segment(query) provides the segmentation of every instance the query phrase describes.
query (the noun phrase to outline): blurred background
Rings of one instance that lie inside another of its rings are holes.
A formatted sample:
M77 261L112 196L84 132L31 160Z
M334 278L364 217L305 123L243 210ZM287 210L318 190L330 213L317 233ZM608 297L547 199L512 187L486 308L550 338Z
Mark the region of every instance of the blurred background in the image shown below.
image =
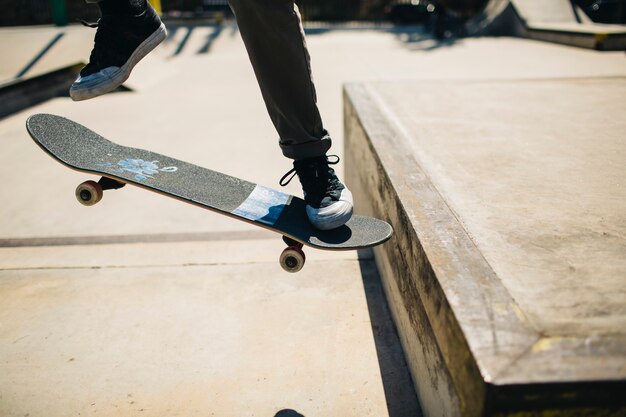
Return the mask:
M344 22L348 21L389 22L402 25L419 24L434 27L439 19L446 19L451 27L462 24L476 15L489 4L491 0L297 0L304 20L310 22ZM94 4L86 5L84 0L0 0L3 12L0 16L0 26L58 24L62 25L80 19L98 19L98 9ZM227 0L154 0L153 4L160 9L166 18L218 18L231 16ZM626 0L572 0L572 4L582 11L595 23L621 24L626 23ZM550 1L544 1L545 5L549 7Z

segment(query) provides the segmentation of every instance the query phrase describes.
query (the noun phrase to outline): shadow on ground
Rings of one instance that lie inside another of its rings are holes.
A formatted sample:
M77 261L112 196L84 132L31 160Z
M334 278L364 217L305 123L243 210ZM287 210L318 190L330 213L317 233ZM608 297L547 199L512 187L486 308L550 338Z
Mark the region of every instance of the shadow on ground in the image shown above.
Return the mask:
M456 37L437 38L428 27L417 25L412 25L404 26L400 25L351 23L341 24L330 24L317 23L305 25L305 34L308 36L317 36L339 31L374 31L392 34L396 39L406 46L409 50L422 51L430 51L455 45L461 39Z
M452 37L440 39L436 37L431 33L420 27L406 27L398 26L386 31L392 34L410 50L427 52L456 45L461 39Z
M296 411L289 409L285 409L280 411L273 417L304 417L304 416Z
M195 52L197 55L209 53L215 41L221 36L225 34L230 36L234 36L238 34L238 29L234 21L226 21L222 23L215 23L211 22L203 23L165 22L168 32L168 36L163 44L176 44L174 51L170 57L174 57L182 53L188 45L188 41L194 33L201 29L209 29L209 33L205 36L205 40Z
M389 417L403 417L408 416L419 417L423 415L415 390L413 381L406 363L401 343L388 306L380 278L371 250L361 250L359 254L359 262L377 354L388 410ZM280 416L285 417L290 415Z
M416 395L412 379L406 363L398 335L389 310L372 252L372 250L360 250L358 254L360 267L376 349L389 417L422 417L423 413ZM282 409L273 417L306 417L292 409Z
M306 23L305 28L305 36L321 36L333 32L344 31L374 31L392 34L399 41L411 50L420 51L430 51L455 45L459 39L454 37L439 39L433 35L431 31L424 26L413 25L407 26L396 26L387 24L363 23ZM220 23L210 22L204 23L166 22L168 34L165 44L177 44L171 57L175 57L183 52L188 45L188 41L194 33L201 29L209 28L210 30L202 46L195 51L196 55L209 53L215 40L224 35L233 36L238 35L238 28L236 22L232 19L228 19Z

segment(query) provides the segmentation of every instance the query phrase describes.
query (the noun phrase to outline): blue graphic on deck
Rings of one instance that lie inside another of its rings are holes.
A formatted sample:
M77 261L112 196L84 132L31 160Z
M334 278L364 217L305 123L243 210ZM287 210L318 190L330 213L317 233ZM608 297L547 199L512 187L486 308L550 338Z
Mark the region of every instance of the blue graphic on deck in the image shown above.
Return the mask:
M141 159L127 159L125 160L121 160L116 164L109 162L96 165L106 168L115 173L121 174L125 172L129 172L135 174L134 178L139 181L144 181L150 178L154 178L154 175L160 172L175 172L178 168L174 166L159 168L158 161L145 161Z
M272 189L257 185L244 202L236 209L231 213L250 220L258 222L266 225L273 226L276 222L289 200L291 196Z

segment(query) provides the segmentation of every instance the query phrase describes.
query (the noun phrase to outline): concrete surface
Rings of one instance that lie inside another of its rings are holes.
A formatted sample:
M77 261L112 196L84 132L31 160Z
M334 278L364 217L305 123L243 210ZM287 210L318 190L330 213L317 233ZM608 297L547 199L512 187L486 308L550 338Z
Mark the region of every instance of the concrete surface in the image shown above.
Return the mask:
M284 276L276 261L282 243L244 224L140 190L127 188L107 194L100 204L88 209L74 202L74 187L86 178L59 165L33 145L23 126L27 115L45 111L71 118L120 143L153 150L273 187L291 165L282 156L235 26L169 24L170 39L138 65L126 85L134 91L117 93L77 104L63 96L0 120L0 175L7 180L0 189L0 226L1 298L0 357L11 359L0 362L0 404L10 404L16 415L41 415L85 412L96 406L102 415L114 414L115 406L144 408L126 415L162 412L209 415L220 407L225 415L297 416L289 408L304 416L353 415L420 416L399 346L384 314L385 304L369 295L372 260L360 261L355 253L307 252L308 263L298 276ZM317 27L307 31L321 113L335 143L333 151L343 157L342 84L348 81L420 79L437 83L446 80L612 76L623 75L624 54L595 52L518 39L490 38L437 42L413 28L373 30L335 27ZM2 52L10 56L22 48L40 52L51 37L29 35ZM45 59L65 61L64 35ZM90 51L93 32L80 26L82 50ZM260 332L276 320L275 334L293 336L289 343ZM335 324L354 325L341 345ZM206 322L222 331L214 344L202 340L214 334ZM233 332L213 320L233 317ZM309 325L311 334L286 322L285 318ZM26 56L6 74L25 67L32 57ZM206 392L224 394L209 404ZM2 28L1 39L20 29ZM93 367L71 367L91 359ZM438 379L445 381L445 368L440 365ZM369 208L361 203L355 210L364 214ZM338 305L351 306L351 318ZM319 323L311 311L324 312ZM295 181L287 191L300 193ZM287 369L307 369L294 376ZM185 381L194 374L193 390ZM268 383L254 380L268 374ZM240 363L253 369L247 375ZM193 358L206 359L199 366Z
M605 51L609 50L614 51L624 50L626 47L626 27L615 25L601 25L597 24L589 25L583 25L572 23L555 23L553 24L543 24L533 27L529 27L528 34L528 38L555 43Z
M128 415L273 416L293 410L288 416L339 415L389 415L382 378L378 358L372 335L372 320L368 316L367 302L384 303L372 261L334 258L310 260L309 267L297 277L282 272L276 262L268 262L282 246L276 239L251 242L188 244L115 245L75 251L70 248L57 248L53 263L41 260L46 248L0 249L2 263L0 326L1 345L0 414L4 416ZM37 261L24 264L12 262L15 252L24 252ZM398 414L398 400L394 404L396 415L410 415L406 408ZM364 284L369 294L379 299L364 297ZM200 248L205 256L192 255ZM219 259L206 254L220 253ZM394 403L392 391L388 398Z
M533 328L547 336L582 336L590 334L609 334L626 327L626 283L623 279L626 267L626 140L622 133L626 131L626 119L620 117L626 110L626 78L604 79L455 83L436 85L393 83L376 84L373 88L389 111L411 136L411 149L419 165L423 168L530 321ZM408 109L421 108L418 114Z
M311 416L421 416L414 389L370 254L307 251L307 266L297 275L286 274L278 266L278 256L284 245L279 237L242 223L141 190L127 188L106 194L102 203L90 209L75 203L73 188L87 177L64 168L39 150L29 138L23 125L28 114L48 112L70 117L113 139L132 146L148 148L273 187L292 164L282 157L236 27L171 25L171 39L140 63L128 84L134 91L114 94L78 104L63 96L0 120L2 173L8 180L0 192L0 344L0 416L128 415ZM330 129L338 132L334 149L342 155L341 118L340 88L342 80L329 71L322 73L318 91L326 96L324 107ZM41 28L46 36L26 36L4 51L5 57L22 48L40 52L51 28ZM68 38L62 37L45 58L61 62L65 59ZM94 32L80 27L88 56ZM17 32L23 29L1 29L0 37ZM383 44L395 44L394 36L384 35ZM330 52L319 61L333 61L334 50ZM288 189L300 194L296 181Z
M549 1L541 0L509 0L528 24L564 22L578 22L574 6L569 0L553 0Z
M626 176L625 108L626 77L612 78L427 82L419 81L352 83L346 93L347 146L350 150L347 177L359 204L369 207L369 214L381 216L392 223L397 234L389 245L376 249L378 263L426 415L506 415L541 410L573 415L620 415L626 411L626 404L620 394L626 386L626 281L626 194L623 183Z

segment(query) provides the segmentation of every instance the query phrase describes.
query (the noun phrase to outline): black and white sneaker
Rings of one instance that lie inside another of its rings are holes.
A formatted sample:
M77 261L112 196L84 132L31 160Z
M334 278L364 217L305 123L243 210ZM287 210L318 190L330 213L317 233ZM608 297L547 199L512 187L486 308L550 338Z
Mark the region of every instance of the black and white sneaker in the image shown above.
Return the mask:
M167 33L164 25L150 4L146 1L147 5L145 12L135 16L122 14L103 14L97 23L91 24L83 23L88 26L97 28L93 48L88 63L80 72L79 76L70 88L70 96L75 101L86 100L112 91L121 85L129 76L134 66L166 38Z
M303 189L307 215L311 223L318 229L327 230L338 228L349 220L353 212L353 201L351 192L340 182L333 169L328 165L335 165L340 161L336 155L334 160L329 160L327 156L294 161L294 168L281 178L280 185L286 186L297 173Z

